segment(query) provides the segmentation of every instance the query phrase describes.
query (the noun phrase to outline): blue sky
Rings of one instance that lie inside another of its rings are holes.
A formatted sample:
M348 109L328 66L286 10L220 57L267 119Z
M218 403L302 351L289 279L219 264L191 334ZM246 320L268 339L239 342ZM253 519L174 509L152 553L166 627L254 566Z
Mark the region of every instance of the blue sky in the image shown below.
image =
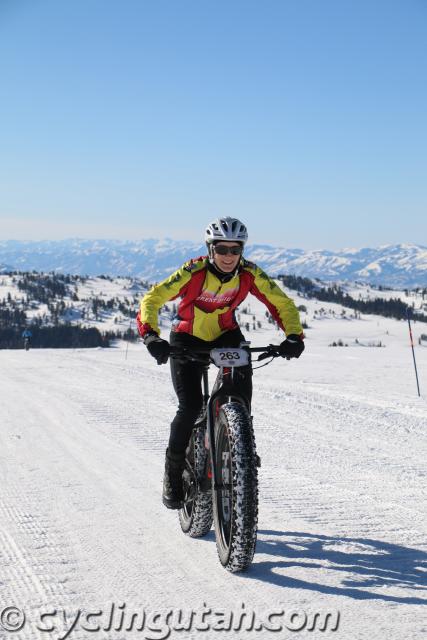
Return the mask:
M249 227L251 241L301 248L342 248L402 242L427 243L427 3L423 0L257 0L156 0L0 0L0 239L56 239L68 237L137 238L165 236L198 240L207 222L220 214L240 217Z

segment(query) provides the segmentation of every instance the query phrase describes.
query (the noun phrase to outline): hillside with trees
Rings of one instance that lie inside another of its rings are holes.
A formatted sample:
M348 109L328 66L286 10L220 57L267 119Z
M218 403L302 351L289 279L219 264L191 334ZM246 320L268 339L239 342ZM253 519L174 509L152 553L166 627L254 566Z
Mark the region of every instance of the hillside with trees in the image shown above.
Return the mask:
M360 313L367 314L373 314L395 319L402 320L406 319L408 310L412 319L422 322L427 322L427 314L414 310L413 306L408 305L398 297L385 298L378 296L368 300L359 298L357 299L348 294L342 287L336 284L329 286L325 286L308 278L291 275L279 275L278 278L285 287L296 291L304 297L316 299L323 302L336 303ZM418 288L414 290L417 295L427 302L427 288Z
M141 298L150 286L148 282L135 278L125 278L106 276L93 277L47 273L13 271L0 275L0 349L14 349L23 347L22 333L26 327L32 331L31 346L37 348L73 348L108 347L118 339L135 342L138 338L135 321ZM404 321L408 308L414 320L427 323L427 289L419 289L407 293L406 298L399 297L399 292L389 291L381 297L382 289L369 289L369 298L356 297L337 284L327 285L319 281L292 275L280 275L279 279L283 286L305 299L338 304L343 307L342 314L348 309L353 310L354 318L364 314L373 314ZM250 303L242 305L235 317L244 331L257 331L267 323L275 323L268 311L262 316L257 317L250 311ZM171 318L176 314L177 303L173 301L161 308L158 325L169 325ZM409 293L414 295L417 303L408 304L405 300L410 300ZM300 311L308 311L301 304ZM322 309L313 312L321 314Z
M31 344L32 348L73 348L108 347L114 339L136 340L137 336L136 331L129 326L134 319L139 301L139 295L130 298L102 296L100 287L82 294L89 283L96 279L79 276L65 275L53 273L48 274L32 272L10 272L0 276L0 349L22 348L22 333L26 328L32 332ZM99 277L98 282L113 283L113 278ZM113 322L114 328L102 325L108 318ZM138 282L138 289L144 287L143 282ZM2 290L8 292L2 296Z

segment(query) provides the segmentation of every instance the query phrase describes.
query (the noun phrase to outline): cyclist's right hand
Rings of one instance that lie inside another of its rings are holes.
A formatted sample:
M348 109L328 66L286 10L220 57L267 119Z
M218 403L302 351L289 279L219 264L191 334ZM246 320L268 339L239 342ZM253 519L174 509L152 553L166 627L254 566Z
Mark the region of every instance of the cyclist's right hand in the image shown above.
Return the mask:
M279 349L280 355L284 358L290 359L291 358L299 358L303 351L305 347L303 339L299 335L291 334L280 344Z
M156 360L158 365L167 363L170 353L170 347L169 342L161 338L155 333L149 333L144 339L144 343L148 350L151 356Z

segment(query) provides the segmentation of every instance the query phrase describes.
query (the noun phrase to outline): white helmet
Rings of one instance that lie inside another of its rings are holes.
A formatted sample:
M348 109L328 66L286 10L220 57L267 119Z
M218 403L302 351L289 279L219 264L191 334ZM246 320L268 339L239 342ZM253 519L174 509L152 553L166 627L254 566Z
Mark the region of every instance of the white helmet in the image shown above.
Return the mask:
M248 238L247 228L240 220L230 217L226 217L222 218L218 218L208 225L205 231L205 242L209 245L217 241L229 241L240 242L244 246Z

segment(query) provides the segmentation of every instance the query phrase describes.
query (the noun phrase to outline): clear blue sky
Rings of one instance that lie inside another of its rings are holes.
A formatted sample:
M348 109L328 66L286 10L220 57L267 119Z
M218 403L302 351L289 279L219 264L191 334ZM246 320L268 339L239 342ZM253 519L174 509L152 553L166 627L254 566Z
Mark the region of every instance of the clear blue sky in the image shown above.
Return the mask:
M154 236L199 239L206 222L220 214L238 216L249 225L250 241L305 248L334 248L402 242L427 243L427 1L415 0L0 0L0 239L55 239L68 237L137 238Z

